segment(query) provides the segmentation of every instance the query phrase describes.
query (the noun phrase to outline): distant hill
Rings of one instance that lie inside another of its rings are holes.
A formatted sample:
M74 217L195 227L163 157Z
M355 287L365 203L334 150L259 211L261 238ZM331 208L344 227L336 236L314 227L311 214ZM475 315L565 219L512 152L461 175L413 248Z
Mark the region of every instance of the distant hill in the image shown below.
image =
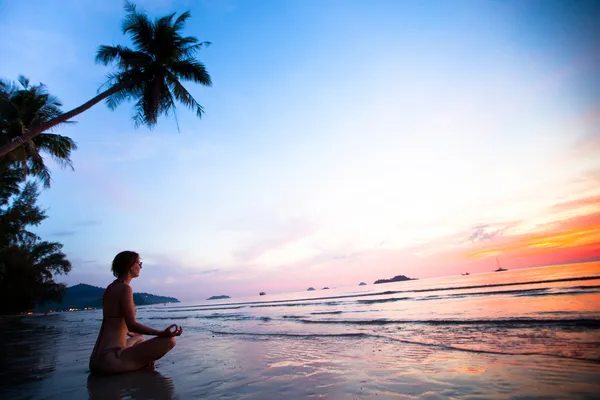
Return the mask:
M231 296L223 295L216 295L218 296L213 296L207 299L208 300L214 300L225 299L229 299L230 297Z
M413 278L410 278L403 275L399 275L389 279L380 279L374 282L374 284L388 283L395 282L405 281L414 280Z
M102 308L102 298L106 289L85 284L79 284L67 288L63 296L63 301L60 303L49 303L37 307L35 311L42 312L50 310L64 310L73 309ZM134 293L133 297L135 305L146 305L164 303L176 303L180 301L176 298L164 296L160 296L147 293Z

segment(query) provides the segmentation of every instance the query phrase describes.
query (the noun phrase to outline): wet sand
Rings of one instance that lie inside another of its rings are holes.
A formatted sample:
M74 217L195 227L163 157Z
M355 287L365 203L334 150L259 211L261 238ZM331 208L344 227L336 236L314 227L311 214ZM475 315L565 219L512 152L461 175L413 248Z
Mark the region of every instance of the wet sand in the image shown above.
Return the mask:
M295 399L316 398L339 399L435 399L450 398L473 399L536 398L593 399L600 393L600 364L595 362L539 356L521 356L450 350L369 337L362 339L339 336L303 337L214 335L205 331L186 330L173 351L156 363L156 370L109 377L97 377L89 375L88 358L97 334L100 323L78 322L78 313L2 318L0 322L0 338L3 342L0 360L3 366L0 376L0 399L106 399L121 398L144 399L179 399L202 398L227 399Z

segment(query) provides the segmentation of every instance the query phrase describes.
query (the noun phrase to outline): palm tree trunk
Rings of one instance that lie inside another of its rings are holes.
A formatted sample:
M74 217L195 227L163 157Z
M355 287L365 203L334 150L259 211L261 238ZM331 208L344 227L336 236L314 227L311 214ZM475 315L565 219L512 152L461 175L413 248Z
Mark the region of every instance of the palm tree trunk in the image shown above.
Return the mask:
M23 144L40 134L58 125L67 121L81 113L89 109L101 101L123 88L123 85L115 85L78 107L34 128L27 131L24 135L14 138L8 143L0 147L0 158L3 157Z

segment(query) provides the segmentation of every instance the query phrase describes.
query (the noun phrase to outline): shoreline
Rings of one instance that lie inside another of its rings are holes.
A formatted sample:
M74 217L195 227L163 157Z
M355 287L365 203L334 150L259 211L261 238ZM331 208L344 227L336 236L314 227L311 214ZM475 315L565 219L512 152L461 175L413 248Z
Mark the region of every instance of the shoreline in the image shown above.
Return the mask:
M358 398L363 399L446 398L530 396L560 398L589 398L600 389L597 379L598 362L551 358L543 355L516 355L473 352L423 344L395 342L386 338L333 336L329 337L305 338L262 335L223 335L190 328L179 338L176 348L156 363L156 370L104 377L95 377L89 374L87 363L99 325L67 320L56 315L52 326L40 323L42 319L29 319L13 329L4 329L2 336L11 335L21 354L13 353L12 363L4 359L3 383L9 375L10 387L0 387L0 394L5 398L25 398L30 397L57 398L61 397L98 399L113 398L119 393L134 399L149 398L234 398L253 399L276 398L300 399L323 396L332 399Z

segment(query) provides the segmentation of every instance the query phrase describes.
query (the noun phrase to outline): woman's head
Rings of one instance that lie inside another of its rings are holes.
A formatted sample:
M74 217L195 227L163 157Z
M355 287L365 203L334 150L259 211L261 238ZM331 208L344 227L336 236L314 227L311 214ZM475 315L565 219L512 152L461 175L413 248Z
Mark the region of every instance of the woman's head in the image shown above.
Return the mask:
M138 253L131 251L123 251L116 255L112 263L111 269L115 277L119 278L123 278L130 274L132 278L139 276L140 269L142 268L142 264L140 261Z

